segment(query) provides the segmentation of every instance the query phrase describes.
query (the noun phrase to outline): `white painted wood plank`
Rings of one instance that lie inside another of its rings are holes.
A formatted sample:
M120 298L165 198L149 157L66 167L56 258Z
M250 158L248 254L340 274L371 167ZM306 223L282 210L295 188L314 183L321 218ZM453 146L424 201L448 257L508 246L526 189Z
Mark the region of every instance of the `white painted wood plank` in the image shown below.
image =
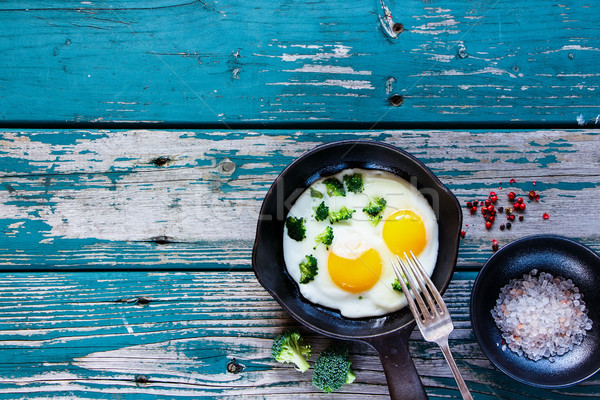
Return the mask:
M595 248L599 242L596 219L588 216L597 214L597 192L600 185L600 143L597 130L553 131L290 131L132 131L2 131L0 145L6 154L0 175L0 214L6 227L2 234L9 246L0 253L0 263L5 266L26 264L56 266L71 264L113 266L130 265L145 266L157 264L177 266L247 267L258 213L264 194L279 172L296 157L320 144L338 139L361 138L381 141L402 147L424 161L457 196L462 203L475 198L483 199L493 190L506 194L511 177L518 181L510 188L523 195L533 188L542 196L539 203L532 203L526 213L526 223L516 223L511 231L485 231L482 219L465 214L467 235L461 246L460 265L475 265L491 254L491 239L498 239L502 245L525 235L548 232L574 237ZM155 246L156 238L163 238L165 245ZM545 211L551 216L549 222L541 219ZM152 162L163 159L162 167ZM54 251L60 245L62 252Z

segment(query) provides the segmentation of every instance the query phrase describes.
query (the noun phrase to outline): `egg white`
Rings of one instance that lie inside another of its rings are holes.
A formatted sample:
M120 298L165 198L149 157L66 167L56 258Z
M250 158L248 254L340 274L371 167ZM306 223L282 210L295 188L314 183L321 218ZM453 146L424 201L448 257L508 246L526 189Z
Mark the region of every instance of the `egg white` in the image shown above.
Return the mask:
M347 191L345 197L327 195L323 180L330 177L323 177L310 186L324 194L323 198L311 198L310 188L300 195L287 215L298 218L303 217L306 221L306 238L299 242L290 238L284 228L283 241L284 259L288 273L298 284L302 295L311 302L339 310L344 317L357 318L383 315L401 309L407 305L405 296L391 287L396 278L389 259L394 255L387 246L382 235L383 228L386 218L395 211L402 209L410 209L420 216L425 226L427 243L422 253L418 255L419 260L428 274L432 274L437 259L438 245L438 227L435 214L426 199L413 185L399 177L390 173L378 170L347 169L331 176L343 181L342 176L361 173L364 184L364 192L357 194ZM378 253L382 261L381 276L375 285L362 293L351 293L340 288L332 280L328 271L328 256L331 251L335 251L337 255L344 256L343 251L348 245L365 249L372 248ZM351 219L331 224L334 234L333 242L328 251L322 243L315 250L315 236L321 233L329 225L329 221L315 221L313 208L319 205L324 200L331 210L337 211L343 206L356 210ZM373 197L383 197L387 202L382 221L374 226L362 210ZM299 265L309 253L316 258L319 270L314 280L305 284L300 284L300 274Z

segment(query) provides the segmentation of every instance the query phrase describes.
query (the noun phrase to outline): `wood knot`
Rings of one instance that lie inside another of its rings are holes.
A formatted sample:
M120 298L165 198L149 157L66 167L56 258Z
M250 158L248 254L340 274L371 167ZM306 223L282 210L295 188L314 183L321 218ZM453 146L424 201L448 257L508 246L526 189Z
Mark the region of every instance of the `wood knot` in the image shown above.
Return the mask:
M152 163L159 167L161 167L167 165L172 159L168 157L164 156L160 156L151 160Z
M245 367L237 362L235 358L232 358L227 364L226 368L229 373L237 374L243 371Z
M391 105L395 107L398 107L402 105L403 101L403 96L396 94L394 94L388 99Z
M149 382L148 378L144 375L137 375L136 374L135 379L136 384L140 385L144 385L148 383Z

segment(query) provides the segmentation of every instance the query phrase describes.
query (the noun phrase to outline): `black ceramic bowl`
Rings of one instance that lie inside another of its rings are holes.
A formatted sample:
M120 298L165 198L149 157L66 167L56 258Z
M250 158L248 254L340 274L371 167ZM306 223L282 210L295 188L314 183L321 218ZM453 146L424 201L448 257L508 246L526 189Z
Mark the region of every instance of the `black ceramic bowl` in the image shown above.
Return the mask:
M318 147L304 154L289 165L276 179L266 195L260 212L253 252L253 267L258 280L291 316L304 325L318 332L338 338L358 340L367 343L377 350L382 361L392 399L424 399L426 396L409 354L407 346L408 338L415 325L414 319L407 307L396 312L377 317L355 319L345 318L337 311L311 303L302 296L297 285L287 272L283 257L283 245L284 219L293 203L313 182L321 177L331 175L347 168L359 168L384 170L406 179L419 189L432 207L437 218L439 249L436 265L431 279L442 293L450 282L456 261L462 218L461 208L455 197L424 164L399 148L378 142L353 140L329 143Z
M529 385L542 388L558 388L573 385L584 380L600 370L600 257L593 251L580 243L564 237L549 235L528 236L513 242L499 250L485 264L475 280L471 298L471 317L472 327L476 338L483 351L493 364L505 373L516 380ZM593 323L592 330L588 331L583 343L561 356L554 356L555 362L544 359L533 361L523 356L519 356L507 348L503 352L501 333L497 327L490 312L499 296L500 289L514 278L520 278L535 268L542 272L546 272L572 280L584 295L583 299L589 311L588 315Z

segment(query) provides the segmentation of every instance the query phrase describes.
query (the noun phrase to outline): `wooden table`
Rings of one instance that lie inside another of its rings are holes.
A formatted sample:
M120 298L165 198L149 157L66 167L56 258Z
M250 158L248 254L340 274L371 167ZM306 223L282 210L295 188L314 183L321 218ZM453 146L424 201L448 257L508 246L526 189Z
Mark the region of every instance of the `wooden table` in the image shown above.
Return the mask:
M469 317L470 289L478 270L490 255L493 238L501 245L530 234L553 233L569 236L599 251L600 128L599 72L600 36L597 21L600 9L596 2L408 2L273 2L156 0L148 1L6 1L0 6L0 398L138 399L220 397L269 398L387 398L387 387L379 359L368 346L350 344L356 382L327 397L311 385L311 373L302 374L269 358L272 338L289 326L299 328L318 353L333 341L299 327L260 286L251 270L250 257L259 206L273 179L296 157L320 144L346 138L364 138L394 144L419 157L463 202L513 190L524 195L534 189L542 199L530 203L523 222L515 222L511 230L485 229L482 218L465 212L465 232L454 277L446 295L456 327L450 345L475 399L552 399L600 396L599 376L567 389L541 390L518 383L493 367L474 340ZM414 331L409 349L430 397L460 397L440 351ZM226 371L231 362L241 366L239 374Z

